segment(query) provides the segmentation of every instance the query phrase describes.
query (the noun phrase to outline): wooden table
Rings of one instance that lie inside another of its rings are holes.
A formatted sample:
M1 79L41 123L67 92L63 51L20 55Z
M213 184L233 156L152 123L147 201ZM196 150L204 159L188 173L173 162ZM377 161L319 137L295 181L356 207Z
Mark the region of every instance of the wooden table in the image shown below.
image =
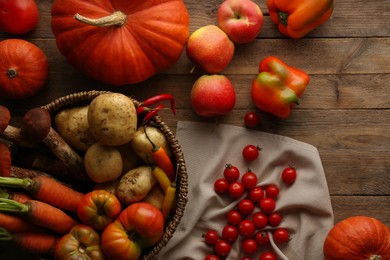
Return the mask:
M192 66L184 51L179 61L168 70L147 80L143 83L121 87L112 87L89 79L69 65L57 49L50 25L52 0L37 0L41 16L38 27L35 31L20 37L33 42L45 51L49 60L50 72L47 84L42 91L32 98L21 101L13 101L0 98L0 104L9 107L12 113L14 126L18 124L22 115L30 108L46 104L54 99L71 93L88 90L109 90L124 93L140 100L158 93L171 93L176 97L178 110L175 118L165 111L160 114L171 129L175 130L177 121L183 120L216 122L243 126L243 116L247 112L255 109L250 97L251 82L257 74L258 62L267 55L277 55L289 64L302 69L310 74L312 80L303 96L301 105L295 109L289 119L281 120L262 113L264 123L258 130L287 136L316 146L319 150L329 187L336 222L353 215L365 215L375 217L390 225L390 56L390 6L387 0L372 0L368 3L362 0L335 0L335 10L330 20L302 39L294 40L282 36L270 20L265 1L258 1L265 17L262 31L255 42L249 44L237 46L234 59L224 73L230 78L236 90L237 98L234 110L226 116L216 119L207 119L196 116L192 111L189 100L192 84L203 72L190 73ZM216 24L216 11L222 0L185 0L190 16L190 32L208 24ZM1 40L12 36L1 33Z

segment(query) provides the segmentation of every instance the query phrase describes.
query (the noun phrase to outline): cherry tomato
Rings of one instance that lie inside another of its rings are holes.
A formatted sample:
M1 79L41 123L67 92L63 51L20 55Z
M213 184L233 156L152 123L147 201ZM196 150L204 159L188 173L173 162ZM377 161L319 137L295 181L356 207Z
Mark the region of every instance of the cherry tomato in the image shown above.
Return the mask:
M223 256L223 257L227 256L230 252L231 248L231 244L226 241L222 239L217 241L214 248L215 252L218 256Z
M229 196L234 199L240 198L244 193L244 188L241 182L235 181L236 182L232 182L229 186Z
M271 213L268 217L268 224L273 227L277 227L281 223L282 217L279 213L275 212Z
M286 229L282 228L278 228L278 229L274 231L273 236L274 239L276 243L286 243L289 239L289 233Z
M213 254L209 254L203 259L206 260L220 260L219 256Z
M237 226L239 225L242 219L242 218L241 214L237 211L236 210L232 210L228 212L227 216L227 220L228 224L232 225Z
M256 145L248 144L250 145L245 146L242 152L243 158L247 161L253 161L258 158L259 154L259 151L262 149L258 146L254 146Z
M207 231L203 236L206 244L210 245L214 245L218 240L219 238L218 233L214 230L211 229Z
M252 221L254 224L256 228L261 229L267 226L268 222L268 216L261 212L256 212L252 217Z
M223 173L225 178L228 182L233 182L238 180L240 175L240 173L239 169L231 164L226 164L225 168Z
M253 202L251 200L247 199L242 199L238 204L238 211L239 211L241 215L246 216L252 213L253 212L255 207Z
M39 13L37 5L35 0L0 0L0 29L5 32L13 34L23 34L31 31L36 28L39 20Z
M229 184L227 180L222 178L218 179L217 179L214 184L214 189L217 193L222 194L223 194L228 191L229 187Z
M241 179L241 181L245 189L250 190L255 188L257 184L258 180L257 175L250 170L248 170L248 171L244 173Z
M262 253L259 259L260 260L276 260L276 255L274 253L267 251L263 253Z
M284 169L282 173L282 179L286 184L290 185L295 182L296 178L296 169L292 167L288 167Z
M239 226L239 232L242 236L246 237L250 237L254 234L255 228L255 227L252 221L245 219L246 220L242 220Z
M255 253L258 247L257 243L256 242L253 238L247 238L243 240L242 244L242 248L245 253L251 255Z
M223 228L222 233L222 238L228 242L232 243L233 242L237 239L238 235L238 231L236 227L231 225L227 225Z
M269 244L270 242L269 236L267 232L263 231L259 231L254 235L255 241L256 241L258 245L260 245L264 246Z
M253 128L257 127L260 123L260 117L258 113L254 112L249 112L245 114L244 119L244 124L249 128Z
M269 214L273 212L276 206L275 200L271 198L266 198L268 197L264 198L260 201L260 208L264 213Z
M272 198L274 199L278 196L279 192L279 188L274 184L271 184L267 186L265 192L266 197Z
M261 201L264 197L264 190L260 187L255 187L255 188L249 191L248 196L249 198L252 202L257 203Z

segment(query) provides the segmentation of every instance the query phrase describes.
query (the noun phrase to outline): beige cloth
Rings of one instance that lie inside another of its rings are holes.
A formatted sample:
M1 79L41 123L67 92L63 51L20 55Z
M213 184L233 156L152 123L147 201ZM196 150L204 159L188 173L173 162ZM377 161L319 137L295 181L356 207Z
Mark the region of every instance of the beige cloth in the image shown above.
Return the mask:
M280 226L287 229L291 232L291 239L287 244L277 245L271 240L271 247L264 247L259 249L252 259L259 259L260 254L267 249L271 249L278 255L278 259L307 260L323 259L322 246L327 233L333 225L333 214L326 179L318 151L314 146L286 137L234 126L217 124L188 122L178 122L176 136L183 151L189 178L188 201L184 215L172 238L160 253L158 259L168 260L189 259L204 259L205 255L213 252L213 248L205 244L202 235L209 228L217 230L219 234L226 223L226 213L237 205L238 201L216 194L213 188L214 180L223 177L223 169L227 163L231 163L240 169L241 174L249 168L258 175L259 179L258 185L276 184L280 187L280 192L276 202L276 209L284 217ZM248 163L242 159L242 148L248 144L255 144L263 148L258 160ZM280 176L281 171L290 164L294 164L298 172L296 183L289 187L282 183ZM238 260L244 255L240 246L241 237L233 244L232 251L226 259ZM270 232L275 228L266 228Z

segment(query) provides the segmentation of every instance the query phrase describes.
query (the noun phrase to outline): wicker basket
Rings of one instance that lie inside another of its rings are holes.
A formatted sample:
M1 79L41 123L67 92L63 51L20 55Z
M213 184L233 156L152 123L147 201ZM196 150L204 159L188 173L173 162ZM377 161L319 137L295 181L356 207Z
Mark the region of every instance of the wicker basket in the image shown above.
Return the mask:
M154 259L160 251L168 242L173 235L183 215L187 201L188 185L188 178L184 158L179 144L174 135L157 114L153 119L154 123L165 135L172 149L178 169L177 190L177 204L174 212L171 218L166 225L163 236L158 244L144 252L141 259ZM108 91L87 91L72 94L62 97L61 97L42 107L48 110L51 115L54 115L62 109L72 107L90 103L94 98L100 94L107 93L112 93ZM136 107L140 105L139 101L132 99Z

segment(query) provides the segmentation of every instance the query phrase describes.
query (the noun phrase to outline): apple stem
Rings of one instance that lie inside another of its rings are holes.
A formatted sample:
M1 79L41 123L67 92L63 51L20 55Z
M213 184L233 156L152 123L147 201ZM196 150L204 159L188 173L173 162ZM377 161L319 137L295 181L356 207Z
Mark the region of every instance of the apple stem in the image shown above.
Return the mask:
M190 73L191 75L194 71L196 67L196 65L195 65L191 68Z

